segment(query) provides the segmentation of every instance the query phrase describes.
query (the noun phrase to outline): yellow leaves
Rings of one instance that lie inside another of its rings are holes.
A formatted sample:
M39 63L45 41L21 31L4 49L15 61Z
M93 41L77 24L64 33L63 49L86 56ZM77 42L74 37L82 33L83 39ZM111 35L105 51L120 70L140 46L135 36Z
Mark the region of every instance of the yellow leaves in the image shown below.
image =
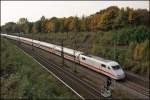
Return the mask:
M131 23L135 21L138 16L137 12L133 10L130 10L129 13L128 17L128 21Z
M148 48L149 45L148 40L144 41L143 43L137 44L134 50L133 58L136 60L141 60L145 58L147 59L149 55L149 46Z
M32 32L35 33L37 33L36 27L34 25L32 28Z
M45 26L47 27L45 28L47 32L52 32L54 30L55 26L55 25L52 21L48 21Z
M135 60L139 60L140 59L139 54L140 56L140 44L137 44L134 50L134 54L133 57Z

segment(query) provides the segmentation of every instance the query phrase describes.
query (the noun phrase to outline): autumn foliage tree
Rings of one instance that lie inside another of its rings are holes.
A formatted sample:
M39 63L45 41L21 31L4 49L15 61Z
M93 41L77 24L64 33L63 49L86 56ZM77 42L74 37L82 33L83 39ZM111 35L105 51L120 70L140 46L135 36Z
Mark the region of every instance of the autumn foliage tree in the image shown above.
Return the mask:
M32 23L27 20L27 18L20 18L18 22L16 23L12 22L4 24L6 25L1 26L2 29L0 30L7 32L18 32L22 31L25 33L38 33L43 32L41 33L60 32L73 32L90 31L94 32L99 31L103 31L116 30L121 29L121 28L130 26L132 27L136 27L140 25L144 25L145 27L149 27L149 11L148 11L145 9L133 9L128 7L119 9L119 8L115 6L112 6L100 11L96 13L89 16L84 16L80 18L81 17L74 16L76 17L71 16L67 18L59 18L53 17L49 19L48 19L43 16L42 16L40 20L37 21Z

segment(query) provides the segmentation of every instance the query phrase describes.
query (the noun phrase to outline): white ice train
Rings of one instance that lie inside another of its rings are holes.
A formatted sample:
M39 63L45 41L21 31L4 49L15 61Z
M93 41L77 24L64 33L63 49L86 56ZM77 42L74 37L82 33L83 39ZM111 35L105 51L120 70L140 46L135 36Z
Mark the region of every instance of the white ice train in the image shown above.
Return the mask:
M111 60L107 60L96 56L90 55L86 55L82 52L67 48L63 47L64 57L64 58L75 62L80 64L93 70L99 73L101 73L112 78L116 80L124 79L125 78L125 74L123 70L120 65L116 62ZM1 35L14 40L20 41L27 44L32 45L45 50L52 53L57 55L60 56L61 56L62 48L61 46L56 45L40 41L36 40L34 40L27 38L15 36L5 34L1 34Z

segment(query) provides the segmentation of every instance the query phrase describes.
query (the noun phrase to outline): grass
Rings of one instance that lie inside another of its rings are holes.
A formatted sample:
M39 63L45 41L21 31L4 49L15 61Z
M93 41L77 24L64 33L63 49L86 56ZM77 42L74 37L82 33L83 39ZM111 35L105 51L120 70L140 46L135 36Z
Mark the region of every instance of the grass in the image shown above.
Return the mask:
M26 55L19 49L14 45L7 40L8 39L1 38L1 78L1 98L6 99L80 99L74 94L66 87L59 82L45 70L36 62L30 57Z

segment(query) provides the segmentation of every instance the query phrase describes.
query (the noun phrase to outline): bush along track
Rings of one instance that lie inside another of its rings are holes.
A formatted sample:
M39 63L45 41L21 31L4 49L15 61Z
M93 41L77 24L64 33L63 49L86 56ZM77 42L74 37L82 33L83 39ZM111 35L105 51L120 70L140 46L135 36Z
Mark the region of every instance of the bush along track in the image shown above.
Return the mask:
M67 88L55 79L37 63L33 61L33 59L24 54L23 52L14 45L11 44L8 40L1 38L1 72L0 76L1 80L1 98L6 99L30 99L28 98L35 99L80 99Z

